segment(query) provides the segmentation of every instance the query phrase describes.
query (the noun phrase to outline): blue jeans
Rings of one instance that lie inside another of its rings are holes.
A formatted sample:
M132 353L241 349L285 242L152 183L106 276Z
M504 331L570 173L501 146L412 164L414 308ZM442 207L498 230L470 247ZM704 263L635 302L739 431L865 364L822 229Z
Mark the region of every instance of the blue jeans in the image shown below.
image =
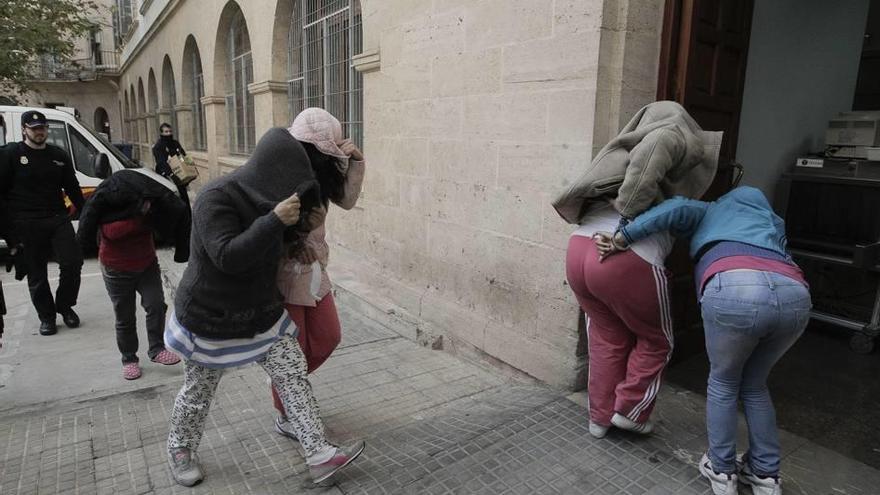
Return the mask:
M808 289L796 281L777 273L758 271L730 271L717 274L706 284L701 301L701 306L710 371L707 390L707 423L710 460L715 471L728 474L736 472L737 400L742 399L749 432L749 449L746 455L752 471L761 476L779 476L780 450L775 413L766 382L771 369L802 334L809 320L811 301Z

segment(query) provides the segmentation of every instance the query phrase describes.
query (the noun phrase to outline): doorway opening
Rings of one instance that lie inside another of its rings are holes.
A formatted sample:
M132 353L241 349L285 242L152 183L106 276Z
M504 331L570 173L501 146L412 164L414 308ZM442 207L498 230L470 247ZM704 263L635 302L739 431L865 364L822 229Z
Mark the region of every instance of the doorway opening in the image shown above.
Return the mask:
M718 0L667 0L657 98L679 101L705 129L725 131L719 174L707 199L711 199L731 188L732 162L741 163L744 169L743 183L761 188L781 214L813 206L793 202L796 178L804 174L795 164L804 157L826 162L811 182L820 186L848 180L840 177L823 178L822 173L833 174L837 163L829 155L834 120L844 112L880 110L880 0L844 0L836 3L819 0L730 1ZM780 427L876 468L880 468L880 434L869 411L880 411L880 353L862 354L851 349L852 328L814 318L801 338L775 368L769 379ZM809 226L798 225L794 216L787 219L790 246L807 277L817 311L840 312L841 307L859 305L861 313L843 316L868 322L880 279L880 260L857 262L861 252L857 246L843 247L835 262L832 256L797 245L793 229L800 233ZM667 375L668 381L705 395L708 368L699 313L687 258L680 253L667 261L675 276L674 293L676 308L676 353ZM815 218L839 218L835 225L850 229L840 201L831 201ZM863 209L849 212L865 226L880 225L880 210ZM871 163L856 157L858 170L875 170L880 178L880 162ZM859 114L858 119L880 129L880 112L874 119ZM880 241L876 233L868 228L873 243ZM842 168L850 167L853 159L846 159Z

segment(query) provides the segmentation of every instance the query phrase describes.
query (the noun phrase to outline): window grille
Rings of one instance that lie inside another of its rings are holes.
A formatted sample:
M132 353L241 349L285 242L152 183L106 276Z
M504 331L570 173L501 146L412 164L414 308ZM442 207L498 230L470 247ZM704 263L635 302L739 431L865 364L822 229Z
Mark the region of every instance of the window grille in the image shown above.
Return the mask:
M345 135L351 138L359 147L363 147L363 92L362 75L353 68L352 58L362 51L362 18L359 0L295 0L290 29L288 51L288 101L291 120L304 109L310 107L322 107L335 116L342 124Z
M190 82L192 99L191 104L192 114L193 148L197 150L204 150L207 148L206 141L206 123L204 109L201 100L204 95L204 79L202 70L202 66L198 49L193 42L190 52L190 57L188 61L191 67L192 78Z
M229 152L241 154L251 153L255 145L255 119L253 95L246 89L253 81L253 66L248 32L243 15L239 11L232 22L229 30L228 43L227 92L225 101L227 111Z

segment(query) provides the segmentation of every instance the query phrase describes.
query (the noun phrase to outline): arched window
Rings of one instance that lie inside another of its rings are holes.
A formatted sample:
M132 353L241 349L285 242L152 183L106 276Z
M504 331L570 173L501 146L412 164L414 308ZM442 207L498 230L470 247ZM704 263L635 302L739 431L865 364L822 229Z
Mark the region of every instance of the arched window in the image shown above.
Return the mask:
M132 140L131 125L131 111L129 91L126 89L124 93L123 110L123 139L131 141Z
M184 47L183 74L183 95L184 101L190 104L192 111L192 130L193 142L191 147L196 150L203 150L207 149L206 140L206 123L204 109L200 100L204 97L204 78L199 50L194 37L190 35L187 39Z
M229 149L231 153L245 154L251 152L255 145L255 120L253 96L249 92L247 88L253 81L253 65L248 31L243 14L239 10L234 15L230 24L228 33L227 60L226 103L229 131L228 135Z
M148 106L147 111L153 115L148 121L148 125L146 142L152 142L158 138L159 116L159 99L156 78L153 69L151 68L148 75Z
M173 70L170 59L167 54L163 60L162 79L162 92L163 106L169 113L169 122L174 129L175 134L179 132L178 127L177 116L175 108L177 101Z
M353 56L362 52L362 20L359 0L294 0L288 47L288 97L291 120L306 107L322 107L338 118L343 125L345 134L353 139L359 146L363 146L363 92L362 75L355 70L352 63Z
M97 132L106 134L109 140L111 136L110 133L109 117L107 111L102 107L97 107L94 113L93 121L94 125L93 129Z
M146 100L143 82L142 78L138 78L137 108L137 114L138 122L136 126L137 130L136 134L138 143L146 143L147 137L141 134L145 131L148 132L150 131L142 128L145 126L140 125L142 119L146 113Z

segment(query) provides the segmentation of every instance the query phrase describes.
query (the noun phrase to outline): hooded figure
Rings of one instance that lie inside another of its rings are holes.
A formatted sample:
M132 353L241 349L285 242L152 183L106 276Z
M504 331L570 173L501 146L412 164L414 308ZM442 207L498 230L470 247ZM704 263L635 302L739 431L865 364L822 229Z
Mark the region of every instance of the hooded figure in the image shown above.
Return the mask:
M172 190L145 174L133 169L126 169L112 174L99 185L86 203L80 216L77 238L84 252L91 253L97 250L98 231L101 225L139 216L145 201L149 201L152 206L146 220L148 226L163 240L173 240L175 249L174 260L180 263L186 262L189 256L191 220L190 211L185 201L174 194Z
M172 477L181 485L193 486L205 477L194 455L199 445L213 396L225 369L256 362L264 369L277 389L288 417L290 430L299 442L314 483L320 483L352 462L365 449L362 441L349 446L335 446L328 440L307 375L307 361L295 338L298 330L284 310L283 298L275 282L287 225L292 225L291 236L303 235L295 228L320 202L320 192L305 148L284 129L274 127L263 136L249 160L236 171L213 181L204 187L193 208L193 230L190 261L177 291L174 311L167 323L164 338L166 345L184 358L184 384L177 395L171 415L167 448Z
M612 426L642 434L649 434L654 427L650 419L661 383L663 372L671 356L674 343L667 273L663 264L673 245L669 234L659 233L636 242L627 253L605 262L599 256L597 237L613 230L671 195L701 196L707 189L715 176L721 132L703 132L681 106L674 102L660 101L642 108L614 139L605 146L583 173L552 205L566 221L580 225L571 235L566 253L566 275L569 284L586 316L589 353L589 432L601 439Z
M693 198L701 197L708 189L715 175L723 132L704 132L680 104L670 101L659 101L643 107L620 132L618 136L605 145L584 172L553 203L554 208L568 223L579 224L582 217L597 201L614 198L614 208L626 219L631 219L663 200L678 195Z
M277 288L276 279L284 236L295 237L304 235L286 227L272 211L277 204L297 192L301 201L301 219L320 202L317 186L305 148L284 129L274 127L261 138L249 160L240 168L207 184L202 190L193 207L193 227L189 265L185 271L175 296L175 313L179 322L193 334L214 338L249 338L268 329L278 320L284 310L282 297Z

